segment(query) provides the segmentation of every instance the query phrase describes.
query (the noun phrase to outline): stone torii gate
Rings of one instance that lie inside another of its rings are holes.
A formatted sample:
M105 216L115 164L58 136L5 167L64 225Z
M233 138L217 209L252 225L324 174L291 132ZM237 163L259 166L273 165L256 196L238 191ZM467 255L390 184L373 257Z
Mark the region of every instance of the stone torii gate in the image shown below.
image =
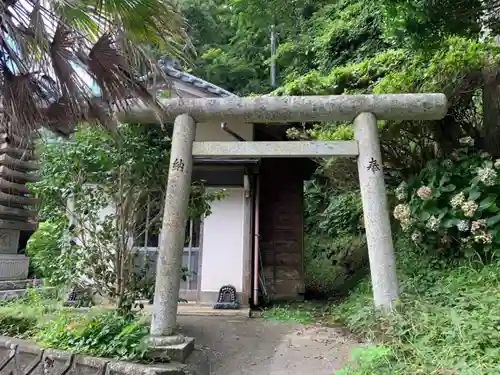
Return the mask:
M444 94L391 94L387 95L361 95L239 98L167 99L162 102L165 112L160 116L147 106L141 105L117 114L119 121L133 123L145 123L174 121L170 166L159 250L151 331L151 343L164 349L182 362L193 341L175 335L182 255L193 162L193 156L214 157L296 157L357 156L360 185L375 307L385 311L390 310L399 295L394 253L380 148L376 120L438 120L445 116L447 109L447 100ZM194 142L197 123L234 121L252 123L280 124L294 122L335 121L354 121L355 141L225 142Z

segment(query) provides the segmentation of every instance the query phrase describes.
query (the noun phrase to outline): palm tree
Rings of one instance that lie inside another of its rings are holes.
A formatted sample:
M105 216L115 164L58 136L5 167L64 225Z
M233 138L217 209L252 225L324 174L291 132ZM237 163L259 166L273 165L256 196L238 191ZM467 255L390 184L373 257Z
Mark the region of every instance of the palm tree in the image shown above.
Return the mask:
M0 96L2 108L1 127L22 137L43 126L65 137L72 132L77 121L95 121L112 128L111 105L126 107L129 97L138 98L150 104L158 106L156 99L151 96L137 77L155 70L156 64L151 57L152 46L173 57L182 59L183 52L189 45L185 31L183 18L172 0L0 0L1 7L0 56L1 77ZM100 94L98 99L91 88L91 82L98 86Z

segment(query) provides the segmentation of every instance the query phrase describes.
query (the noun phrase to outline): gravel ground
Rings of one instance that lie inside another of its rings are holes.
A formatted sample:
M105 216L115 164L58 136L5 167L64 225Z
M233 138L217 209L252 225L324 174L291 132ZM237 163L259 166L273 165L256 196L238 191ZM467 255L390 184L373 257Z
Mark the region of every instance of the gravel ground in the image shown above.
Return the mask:
M294 323L285 323L256 319L221 317L178 316L178 322L183 333L196 339L196 350L188 360L188 365L196 375L331 375L334 371L343 367L347 362L352 348L361 345L353 339L346 336L340 328L332 328Z

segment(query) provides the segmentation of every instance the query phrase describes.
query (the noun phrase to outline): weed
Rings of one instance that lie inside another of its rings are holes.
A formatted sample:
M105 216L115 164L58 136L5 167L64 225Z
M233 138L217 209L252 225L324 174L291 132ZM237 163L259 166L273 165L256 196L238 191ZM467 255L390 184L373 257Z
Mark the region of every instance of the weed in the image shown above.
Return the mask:
M283 322L294 322L308 324L320 319L325 316L325 314L328 310L328 306L317 302L306 301L304 302L298 302L278 303L268 307L263 310L263 316L265 319Z
M378 369L377 374L429 374L474 375L493 374L500 369L500 269L500 265L489 265L478 269L468 266L450 268L438 263L432 258L419 257L418 263L410 251L405 250L405 255L400 262L401 276L401 305L396 313L378 317L372 306L372 298L369 279L362 283L342 304L331 307L332 320L344 322L350 330L370 340L378 340L383 346L391 349L390 353L386 352L384 356L388 373ZM373 374L371 367L375 360L366 358L358 358L359 370L348 374ZM400 242L398 248L405 249Z
M144 322L132 315L121 315L114 311L108 311L92 316L80 316L61 314L55 320L42 325L35 336L35 340L43 346L79 353L86 353L92 355L110 358L128 360L143 360L147 349L144 340L148 333L148 329Z
M147 348L144 339L148 333L148 327L142 319L132 314L125 315L112 311L95 308L90 310L84 315L71 308L64 308L61 301L44 298L34 290L29 290L25 297L3 302L0 306L0 335L22 338L28 338L45 347L110 358L133 361L144 361Z

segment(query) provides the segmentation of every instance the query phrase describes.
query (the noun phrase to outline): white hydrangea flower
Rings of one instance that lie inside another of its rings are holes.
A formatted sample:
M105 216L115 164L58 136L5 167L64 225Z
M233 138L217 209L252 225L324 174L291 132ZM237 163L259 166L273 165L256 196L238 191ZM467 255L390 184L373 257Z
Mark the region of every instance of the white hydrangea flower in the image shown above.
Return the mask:
M463 192L461 192L452 197L450 204L453 208L457 208L461 206L465 201L465 196Z
M433 215L428 220L426 224L426 227L432 231L437 232L439 228L440 224L440 220Z
M472 137L468 136L469 137L464 137L459 139L459 143L462 145L467 146L474 146L474 139Z
M500 159L496 159L494 163L494 168L496 169L500 169Z
M460 220L458 224L457 225L458 230L461 232L465 232L469 230L469 222L465 220Z
M463 246L468 247L470 247L472 243L472 239L469 237L463 237L465 238L461 238L460 241L461 242Z
M487 186L492 186L496 184L497 174L497 173L494 169L487 167L483 167L485 168L478 168L477 173L480 180L482 182Z
M408 187L407 183L403 181L396 189L395 192L396 198L400 201L406 200L408 192Z
M490 154L486 152L482 152L480 155L481 158L484 159L488 159L492 156Z
M411 214L409 205L405 204L400 204L395 207L393 215L399 221L402 228L405 232L408 229L411 224Z
M461 208L463 211L465 216L468 217L473 217L478 207L478 204L470 199L462 204Z
M419 231L414 231L411 236L411 240L416 243L417 243L421 242L422 238L422 233Z
M473 237L474 242L476 243L487 244L491 244L492 242L492 234L488 232L481 230L483 231L476 232Z

